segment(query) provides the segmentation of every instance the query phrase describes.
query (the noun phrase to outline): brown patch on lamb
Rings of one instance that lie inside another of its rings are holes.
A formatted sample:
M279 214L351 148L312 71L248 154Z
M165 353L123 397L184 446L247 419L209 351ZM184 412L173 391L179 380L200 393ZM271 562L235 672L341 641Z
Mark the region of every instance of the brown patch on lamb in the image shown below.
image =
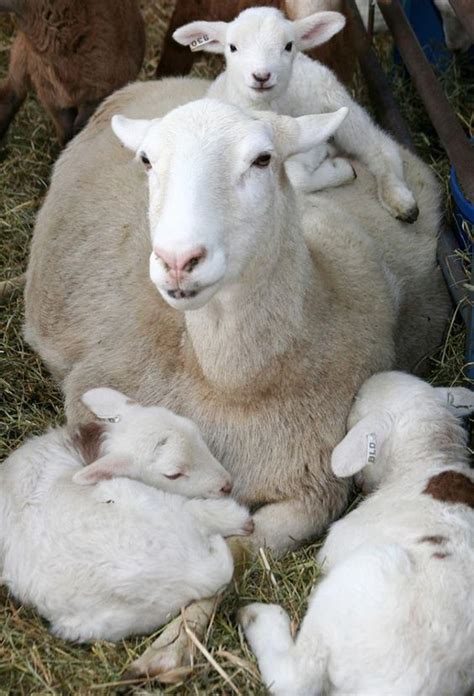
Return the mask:
M433 498L442 502L456 504L462 504L474 508L474 483L469 477L462 473L452 470L448 470L434 476L429 479L426 487L423 492Z
M100 455L101 445L102 438L106 429L104 424L96 422L90 422L90 423L79 425L72 437L73 444L80 454L86 465L90 464L98 459Z

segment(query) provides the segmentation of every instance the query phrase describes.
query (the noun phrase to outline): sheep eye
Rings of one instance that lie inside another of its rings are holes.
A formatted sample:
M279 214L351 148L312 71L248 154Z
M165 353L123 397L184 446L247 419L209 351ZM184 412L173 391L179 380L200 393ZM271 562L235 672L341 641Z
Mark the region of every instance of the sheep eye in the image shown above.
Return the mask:
M291 52L293 44L293 42L288 42L285 47L285 50L289 52Z
M255 166L260 168L264 168L268 166L271 160L271 155L268 153L264 153L260 155L252 162L252 166Z
M175 473L177 474L166 475L165 473L165 477L170 480L176 480L184 475L181 473Z
M230 44L229 47L231 52L235 52L237 51L237 47L233 44Z
M149 170L151 167L151 163L150 161L144 152L141 152L139 156L146 169Z

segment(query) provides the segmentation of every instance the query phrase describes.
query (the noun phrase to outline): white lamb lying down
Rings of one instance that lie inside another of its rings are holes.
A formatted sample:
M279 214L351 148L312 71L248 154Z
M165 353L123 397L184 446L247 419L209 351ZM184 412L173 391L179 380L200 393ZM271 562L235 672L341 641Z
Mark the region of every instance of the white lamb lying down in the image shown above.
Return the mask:
M474 473L469 467L466 451L466 435L455 417L474 411L474 393L462 388L436 389L410 375L389 371L370 378L362 388L349 417L349 433L333 452L332 469L339 476L359 475L365 490L374 492L353 511L333 525L317 559L325 564L327 577L313 590L306 615L295 640L291 637L289 616L277 605L252 604L242 609L239 617L249 642L257 657L264 682L275 696L306 696L320 694L363 696L460 696L472 692L474 680Z
M231 491L229 475L210 453L194 423L163 408L143 407L110 388L88 390L82 400L104 423L93 423L72 437L61 427L26 442L3 463L0 470L0 569L5 583L21 602L33 605L51 624L52 632L68 640L87 641L96 639L117 640L129 634L152 632L192 600L212 596L229 582L233 573L233 560L223 536L250 534L253 525L247 510L225 495ZM83 466L94 454L101 455L93 464ZM212 500L187 498L192 495L219 498Z
M400 148L394 140L376 126L366 111L353 100L334 74L324 65L300 52L326 42L345 26L345 17L337 12L317 12L307 17L293 21L287 20L279 10L268 6L244 10L230 23L199 21L190 23L176 30L172 36L176 41L195 50L224 53L226 62L226 69L209 88L208 96L242 107L274 111L280 114L298 116L336 111L342 107L349 107L349 114L333 137L338 151L352 155L367 166L376 179L380 203L395 217L406 222L414 222L419 214L416 202L405 181ZM324 145L303 156L298 155L287 164L287 172L294 186L305 193L353 181L355 174L351 163L342 157L329 159L325 156L336 151Z

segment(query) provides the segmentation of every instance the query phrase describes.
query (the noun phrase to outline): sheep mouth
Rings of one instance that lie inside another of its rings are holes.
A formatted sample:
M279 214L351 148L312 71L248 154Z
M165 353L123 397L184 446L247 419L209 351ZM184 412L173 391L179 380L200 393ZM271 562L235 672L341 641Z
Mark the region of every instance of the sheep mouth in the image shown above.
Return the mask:
M175 289L167 290L167 295L173 299L190 299L196 297L201 290L183 290L180 288Z
M251 86L251 89L258 92L267 91L273 89L275 85L270 85L268 86Z

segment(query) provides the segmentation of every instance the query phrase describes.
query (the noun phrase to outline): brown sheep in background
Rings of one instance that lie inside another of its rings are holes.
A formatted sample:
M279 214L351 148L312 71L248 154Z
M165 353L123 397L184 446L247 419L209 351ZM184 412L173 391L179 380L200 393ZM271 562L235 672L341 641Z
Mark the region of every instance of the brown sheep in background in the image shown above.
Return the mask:
M0 11L15 12L19 29L11 50L8 76L0 86L0 138L5 134L11 121L25 99L29 87L33 86L42 104L53 119L60 142L64 145L83 127L100 102L111 93L136 78L143 62L145 46L145 27L136 0L33 0L0 0Z
M186 75L191 69L195 56L188 48L177 44L171 36L178 27L196 20L219 21L232 21L242 10L252 7L265 5L279 8L292 20L310 15L315 12L327 10L338 11L345 15L347 23L344 29L323 45L308 52L311 57L325 64L334 71L340 80L347 85L351 82L357 63L353 48L353 33L352 22L344 0L178 0L165 38L164 50L155 76L160 77L168 75Z

